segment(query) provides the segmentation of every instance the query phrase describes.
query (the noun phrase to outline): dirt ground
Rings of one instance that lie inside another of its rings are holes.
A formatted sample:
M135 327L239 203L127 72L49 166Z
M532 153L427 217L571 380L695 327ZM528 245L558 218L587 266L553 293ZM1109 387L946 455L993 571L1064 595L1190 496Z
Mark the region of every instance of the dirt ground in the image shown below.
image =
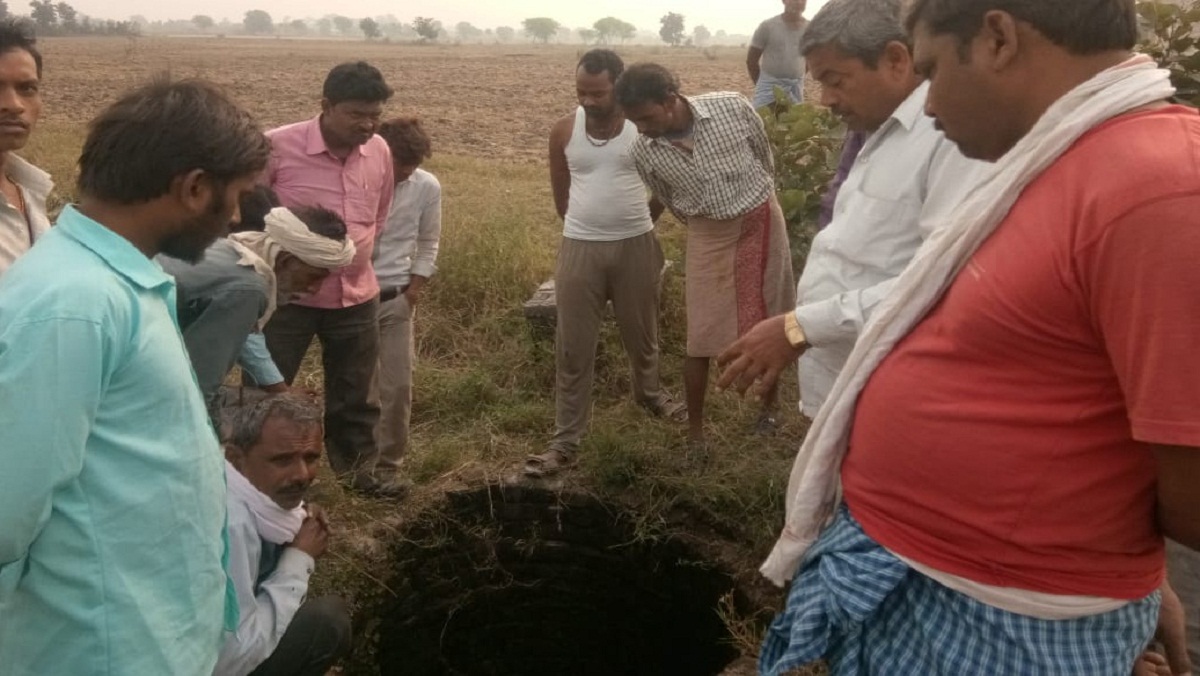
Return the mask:
M562 46L502 45L489 46L407 45L328 40L210 38L140 38L135 40L94 38L44 38L44 119L50 122L84 122L121 91L166 70L176 77L203 76L225 85L269 127L304 119L318 112L321 86L328 69L342 61L364 59L379 67L397 92L385 111L390 115L417 115L426 123L436 142L435 151L484 159L540 160L544 155L548 130L555 119L571 110L574 104L573 68L583 48ZM685 93L732 89L748 95L751 89L740 48L725 48L703 52L694 48L642 47L616 48L627 62L657 61L677 71Z

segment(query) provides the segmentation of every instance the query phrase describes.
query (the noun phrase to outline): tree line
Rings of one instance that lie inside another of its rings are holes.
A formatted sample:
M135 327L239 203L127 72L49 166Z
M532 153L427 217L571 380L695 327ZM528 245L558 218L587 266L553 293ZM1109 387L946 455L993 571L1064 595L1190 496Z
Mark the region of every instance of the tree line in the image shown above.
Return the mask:
M137 36L140 28L132 21L99 20L79 13L73 6L66 2L54 2L50 0L32 0L28 3L31 9L28 17L35 25L39 35L94 35ZM0 0L0 19L18 15L10 13L8 2Z
M269 13L260 9L246 11L241 24L242 33L249 35L310 35L352 37L364 37L369 40L384 38L410 39L431 42L443 39L453 39L463 42L512 42L517 38L518 30L510 26L482 29L464 20L449 28L433 17L419 16L409 22L400 22L393 17L383 18L367 17L357 20L341 15L330 15L316 20L290 19L277 23ZM597 20L592 26L571 30L551 17L532 17L521 21L520 34L534 42L567 41L575 37L583 43L601 45L623 44L638 37L638 27L611 15ZM706 47L713 39L722 40L727 38L725 31L717 31L715 35L705 26L697 25L688 36L683 13L669 12L660 19L659 37L668 45ZM203 32L211 31L217 24L209 15L195 15L191 21L193 26Z

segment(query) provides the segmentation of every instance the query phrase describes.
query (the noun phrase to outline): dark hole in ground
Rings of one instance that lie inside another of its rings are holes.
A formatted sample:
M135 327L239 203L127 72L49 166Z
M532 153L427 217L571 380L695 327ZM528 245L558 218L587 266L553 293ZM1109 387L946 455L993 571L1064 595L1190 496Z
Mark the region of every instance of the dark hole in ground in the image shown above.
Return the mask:
M699 557L678 538L639 540L634 522L592 497L513 486L493 486L451 495L446 511L416 528L393 550L397 564L393 583L400 600L383 608L378 629L378 661L381 674L415 676L458 674L466 676L539 675L666 675L697 676L719 674L738 654L717 611L720 598L734 590L733 579Z

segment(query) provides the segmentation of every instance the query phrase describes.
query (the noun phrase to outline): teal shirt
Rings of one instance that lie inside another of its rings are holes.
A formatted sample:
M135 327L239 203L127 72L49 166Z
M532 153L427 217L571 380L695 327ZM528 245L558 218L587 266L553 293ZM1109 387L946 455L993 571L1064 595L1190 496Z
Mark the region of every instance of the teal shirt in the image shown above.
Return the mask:
M125 239L68 206L52 229L0 279L0 676L210 675L223 642L223 627L236 627L236 603L228 605L225 486L222 453L211 426L175 320L175 282Z

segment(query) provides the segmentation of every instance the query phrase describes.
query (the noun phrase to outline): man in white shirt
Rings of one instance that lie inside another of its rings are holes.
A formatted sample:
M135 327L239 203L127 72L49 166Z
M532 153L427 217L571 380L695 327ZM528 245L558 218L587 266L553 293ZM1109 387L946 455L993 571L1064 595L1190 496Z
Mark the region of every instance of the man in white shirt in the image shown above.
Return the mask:
M852 130L869 135L834 202L832 222L815 237L797 288L797 309L761 322L720 357L720 363L727 366L720 381L721 388L734 383L744 392L753 376L761 375L763 387L775 380L781 370L798 357L802 413L813 419L824 401L872 311L887 294L895 280L944 215L973 184L987 164L966 159L922 111L928 85L915 75L908 40L899 19L899 0L866 0L828 4L813 18L801 46L814 78L822 85L822 104L830 107Z
M380 347L376 379L381 405L381 416L376 435L380 455L375 470L378 480L395 485L397 492L408 489L408 483L397 476L408 446L412 396L412 376L415 353L413 321L423 289L435 272L441 228L441 187L437 177L419 166L432 155L431 140L416 118L396 118L381 124L378 133L391 149L396 185L392 204L374 252L373 264L381 291L379 315Z
M236 588L240 620L237 631L227 639L214 672L216 676L324 675L336 659L349 650L351 623L346 602L334 596L305 601L309 580L316 562L326 550L330 530L323 510L303 501L322 455L322 409L308 398L284 393L241 409L233 416L230 436L225 445L228 492L229 574Z
M756 109L775 103L775 87L783 88L792 103L800 103L803 99L803 86L805 70L805 62L799 46L807 24L802 14L806 6L806 0L783 0L784 12L762 22L754 32L747 53L746 68L755 87L753 102Z
M42 60L27 22L9 18L0 22L0 275L42 235L49 229L46 200L53 187L50 175L13 153L26 145L42 110L40 87Z
M613 94L615 82L624 70L622 59L612 50L596 49L583 54L576 69L577 110L555 122L550 135L549 164L555 207L565 224L555 277L556 309L556 430L545 452L528 458L524 471L527 476L544 477L573 463L588 422L597 341L608 301L612 302L614 314L629 361L634 399L652 413L681 423L686 421L686 407L666 394L660 384L658 335L659 279L664 257L653 227L663 208L658 201L648 204L646 191L629 150L639 135L634 124L627 121Z

